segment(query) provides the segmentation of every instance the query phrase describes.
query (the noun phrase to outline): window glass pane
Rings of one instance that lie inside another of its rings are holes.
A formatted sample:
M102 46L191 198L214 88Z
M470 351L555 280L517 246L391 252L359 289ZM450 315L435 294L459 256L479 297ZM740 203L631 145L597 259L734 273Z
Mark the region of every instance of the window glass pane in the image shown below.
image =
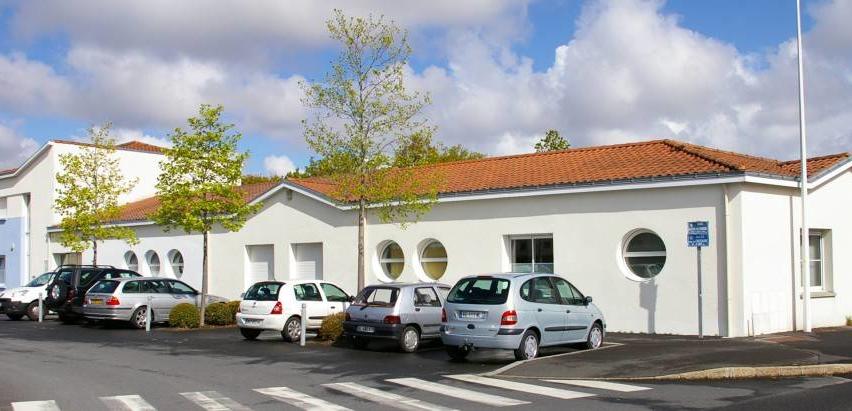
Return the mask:
M136 281L130 281L132 282L127 282L122 289L124 293L139 293L140 291L140 282Z
M399 245L395 243L391 243L385 247L383 254L383 259L403 259L404 257L403 251Z
M179 281L170 281L169 284L170 284L172 293L177 294L196 294L195 290L186 284Z
M54 274L55 273L46 273L37 277L27 284L26 283L25 287L35 287L42 286L48 283ZM0 261L0 270L4 270L4 262ZM1 256L0 259L4 259ZM0 279L0 282L2 282L2 279Z
M348 295L344 291L337 287L331 284L327 283L322 283L321 286L326 296L327 301L334 302L344 302L348 301Z
M386 307L390 307L394 306L398 298L399 293L399 289L394 287L367 287L359 293L355 300L354 305L369 305Z
M642 278L652 278L660 273L666 261L666 256L661 256L659 257L630 257L626 258L627 265L633 273Z
M447 267L447 262L424 262L422 265L425 273L428 277L434 280L437 280L441 278L445 272Z
M561 299L561 304L576 305L578 304L579 296L576 296L568 282L563 279L559 278L551 278L558 291Z
M552 264L554 260L553 243L553 238L535 238L533 247L535 255L534 256L534 262L537 264L544 263L548 263Z
M84 286L88 284L92 281L93 281L97 273L96 271L89 269L83 269L85 270L81 270L80 276L80 280L79 285Z
M257 283L250 287L244 295L243 300L256 301L278 301L279 291L282 285L281 283Z
M821 251L821 235L809 235L809 258L813 260L822 260Z
M171 262L173 271L177 276L181 276L183 274L184 266L184 260L180 252L175 251L171 258Z
M420 288L415 288L415 301L414 303L415 307L441 307L441 304L435 291L430 287L424 287Z
M666 258L666 251L665 246L661 238L657 235L651 232L641 232L629 238L624 250L624 259L627 266L632 273L643 279L649 279L654 277L660 273L665 264Z
M128 269L134 271L138 271L138 258L135 253L129 251L127 255L126 253L126 262Z
M440 279L445 273L447 266L447 257L446 250L442 244L436 240L424 247L421 257L421 265L425 274L430 278L434 280Z
M640 233L631 238L626 250L628 252L664 252L666 249L662 239L658 236L652 233L644 232L645 233Z
M517 265L528 264L532 263L532 239L516 239L512 240L513 250L513 263Z
M154 280L152 281L146 281L142 283L143 293L150 293L167 294L171 291L165 281L161 280Z
M532 280L531 298L533 302L547 304L556 304L558 303L555 290L553 288L549 280L545 277L537 278Z
M59 280L60 280L69 284L70 284L72 276L73 276L73 271L71 270L64 270L59 273Z
M294 285L294 291L297 301L322 301L322 298L316 285L312 283L305 283L305 284Z
M120 283L116 281L98 281L87 293L103 293L110 294L114 292Z
M160 260L157 254L155 253L154 253L149 256L148 262L149 264L149 269L152 275L157 276L155 275L159 275L160 271Z
M468 278L460 281L453 287L447 299L448 302L468 304L488 304L492 305L505 303L508 297L509 281L505 279L489 278Z
M821 262L817 261L810 261L809 266L810 264L810 287L823 287L822 280L822 266Z
M439 286L438 291L441 297L445 302L450 292L450 288L444 287L440 287Z
M380 264L384 272L390 279L395 280L400 276L404 268L404 255L402 249L398 244L391 242L385 246L381 253Z
M446 259L447 257L446 249L444 247L441 243L437 241L433 241L425 247L423 253L422 258L431 258Z

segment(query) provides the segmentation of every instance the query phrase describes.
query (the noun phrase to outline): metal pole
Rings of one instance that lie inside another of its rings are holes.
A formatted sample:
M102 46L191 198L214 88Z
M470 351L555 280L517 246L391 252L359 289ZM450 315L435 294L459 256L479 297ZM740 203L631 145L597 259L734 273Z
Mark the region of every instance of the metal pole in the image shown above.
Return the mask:
M801 233L801 273L803 280L803 332L811 332L810 292L809 233L807 214L808 189L807 184L807 143L804 86L803 57L803 50L801 24L801 0L796 0L797 14L797 45L799 102L799 115L801 162L801 174L800 179L802 224Z
M698 301L698 319L699 335L699 339L703 339L703 297L702 276L701 253L702 246L697 247L697 259Z
M44 306L43 301L43 293L39 291L38 296L38 310L39 312L38 317L38 321L39 323L43 322L44 314L43 310Z
M300 346L305 347L305 336L306 332L307 314L306 303L302 303L301 305L300 336Z
M150 333L151 329L152 315L152 296L149 295L147 298L146 313L146 333Z

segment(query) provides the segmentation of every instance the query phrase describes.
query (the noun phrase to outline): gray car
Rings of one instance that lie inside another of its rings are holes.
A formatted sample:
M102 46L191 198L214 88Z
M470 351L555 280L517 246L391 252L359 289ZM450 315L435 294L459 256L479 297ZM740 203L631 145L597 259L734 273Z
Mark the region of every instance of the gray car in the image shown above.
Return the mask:
M128 321L131 325L137 328L145 328L147 317L146 308L150 297L152 313L152 322L167 322L171 309L179 303L190 303L198 306L200 302L200 292L179 280L168 278L143 277L133 278L102 280L97 283L87 292L83 308L84 315L87 319ZM208 295L207 304L219 302L227 302L226 298Z
M414 283L412 284L389 284L368 286L361 291L347 310L344 325L344 334L351 338L356 347L365 348L371 339L391 339L397 341L401 350L405 352L415 352L423 340L440 338L441 317L443 304L450 289L448 285L433 283Z
M445 307L441 338L451 358L463 360L472 349L479 348L512 349L517 360L526 360L538 356L539 347L581 343L591 350L600 347L605 335L606 323L602 313L592 302L592 298L584 295L568 281L558 275L546 274L505 273L490 275L470 276L461 279L449 293Z

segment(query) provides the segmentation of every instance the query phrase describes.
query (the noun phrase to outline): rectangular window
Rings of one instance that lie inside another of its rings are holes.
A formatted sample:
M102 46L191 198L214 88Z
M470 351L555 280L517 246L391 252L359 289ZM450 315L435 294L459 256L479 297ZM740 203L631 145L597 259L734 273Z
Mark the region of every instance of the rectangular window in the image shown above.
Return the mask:
M831 291L831 234L831 230L811 230L809 236L809 252L808 256L810 276L810 289L813 291ZM801 284L804 285L804 277L801 277Z
M6 281L6 277L5 273L6 271L5 267L6 265L6 261L5 256L0 256L0 285L5 286Z
M553 240L552 235L527 235L523 236L514 236L510 237L511 245L511 272L527 273L531 272L540 273L554 273L554 257Z

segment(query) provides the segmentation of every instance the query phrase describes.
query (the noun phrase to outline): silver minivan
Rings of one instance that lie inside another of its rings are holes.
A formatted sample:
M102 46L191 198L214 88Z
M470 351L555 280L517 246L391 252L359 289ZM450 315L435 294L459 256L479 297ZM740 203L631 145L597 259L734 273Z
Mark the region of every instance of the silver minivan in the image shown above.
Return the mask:
M181 303L190 303L198 306L200 302L200 293L182 281L168 278L144 277L103 280L96 283L86 294L83 309L84 316L88 319L99 320L113 320L126 321L136 328L145 328L147 319L146 308L151 296L152 322L167 322L172 308ZM222 297L208 295L207 304L229 301Z
M516 359L525 360L537 357L540 347L581 343L591 350L600 347L604 339L606 324L602 313L592 302L592 298L584 295L569 282L560 276L549 274L506 273L463 277L450 291L445 306L441 337L450 358L463 360L472 349L480 348L513 349Z
M397 341L401 350L405 352L413 352L417 350L422 340L435 339L440 338L440 333L443 304L450 289L448 285L433 283L421 283L405 284L394 283L388 284L368 286L361 291L347 310L344 325L344 335L350 337L357 348L365 348L371 339L391 339Z

